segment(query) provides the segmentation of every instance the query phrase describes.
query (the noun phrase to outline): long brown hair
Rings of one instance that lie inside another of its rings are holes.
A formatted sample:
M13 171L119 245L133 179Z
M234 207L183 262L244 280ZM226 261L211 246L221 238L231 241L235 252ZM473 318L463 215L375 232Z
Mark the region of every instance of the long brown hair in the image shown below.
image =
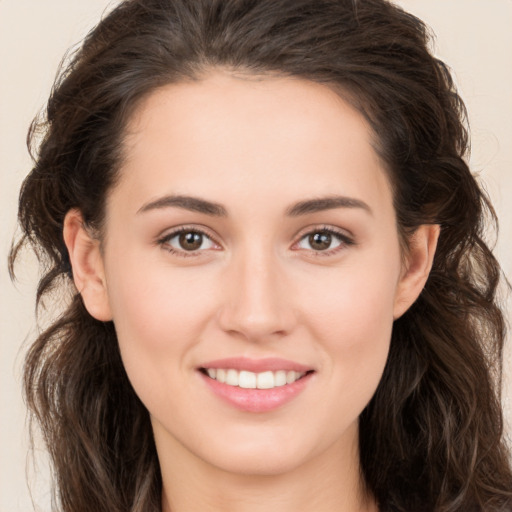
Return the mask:
M377 150L389 168L399 229L404 241L421 223L441 224L441 233L431 275L419 299L394 325L388 362L378 389L360 418L360 452L363 480L383 511L494 512L512 510L512 470L504 440L500 396L502 353L506 322L495 298L501 270L484 240L484 222L495 221L494 210L469 170L464 158L468 147L465 110L446 66L429 52L430 36L423 22L385 0L129 0L120 4L88 36L55 83L44 118L33 123L29 138L42 131L45 135L35 152L34 166L22 186L18 216L24 234L10 252L11 271L20 248L27 243L34 248L44 266L36 301L71 289L72 298L62 315L36 339L27 356L25 367L25 392L32 414L41 428L53 463L58 508L64 512L147 512L160 510L161 478L148 413L135 394L124 371L113 324L96 321L87 312L73 284L69 258L62 236L64 215L72 208L79 208L87 224L101 231L106 194L114 186L121 163L124 126L140 99L167 83L200 79L203 73L217 66L254 73L277 73L324 83L348 97L373 126Z

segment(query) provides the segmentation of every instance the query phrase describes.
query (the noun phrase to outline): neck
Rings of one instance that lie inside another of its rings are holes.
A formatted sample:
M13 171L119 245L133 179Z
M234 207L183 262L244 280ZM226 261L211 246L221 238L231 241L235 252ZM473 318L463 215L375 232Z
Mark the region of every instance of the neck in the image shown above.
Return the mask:
M359 458L357 442L347 448L340 443L340 446L334 446L290 471L271 474L242 474L225 471L189 454L183 458L179 452L184 447L174 446L169 457L159 452L163 483L162 512L261 512L271 510L278 512L318 512L377 512L377 507L373 499L365 493L360 475Z

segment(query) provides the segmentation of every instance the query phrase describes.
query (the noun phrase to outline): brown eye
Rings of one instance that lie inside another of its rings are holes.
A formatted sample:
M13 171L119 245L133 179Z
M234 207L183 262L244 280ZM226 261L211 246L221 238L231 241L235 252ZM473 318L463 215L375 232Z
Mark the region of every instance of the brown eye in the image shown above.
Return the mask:
M198 230L190 229L181 229L163 237L158 243L171 252L181 256L190 255L199 255L202 251L213 249L217 247L213 240L206 234Z
M304 249L310 252L323 253L327 256L332 254L338 250L350 245L354 243L352 239L343 233L339 233L333 229L322 228L322 229L313 230L303 236L296 245L296 248L300 249Z
M184 232L179 235L179 240L178 238L180 248L186 251L192 251L196 250L200 248L203 242L203 236L201 233L193 232Z
M308 239L310 247L314 250L321 251L329 249L331 245L332 241L332 235L327 232L317 232L309 235Z

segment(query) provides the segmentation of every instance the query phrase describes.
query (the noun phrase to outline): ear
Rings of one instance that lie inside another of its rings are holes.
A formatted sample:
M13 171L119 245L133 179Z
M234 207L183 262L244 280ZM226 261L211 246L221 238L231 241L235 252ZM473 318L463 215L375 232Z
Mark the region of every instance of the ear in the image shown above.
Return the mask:
M92 235L85 225L80 211L73 209L65 215L63 230L63 236L70 258L75 286L81 295L86 308L93 317L100 321L110 321L112 317L109 303L103 263L99 240Z
M417 299L424 287L432 267L435 252L440 232L440 225L420 225L409 240L409 247L406 254L402 272L396 291L393 317L395 320L404 314Z

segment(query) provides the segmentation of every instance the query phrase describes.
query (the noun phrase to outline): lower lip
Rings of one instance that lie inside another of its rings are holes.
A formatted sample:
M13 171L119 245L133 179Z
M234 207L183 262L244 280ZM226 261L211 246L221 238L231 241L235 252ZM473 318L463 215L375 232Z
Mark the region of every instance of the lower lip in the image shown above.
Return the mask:
M214 393L222 399L240 410L248 412L257 413L269 412L278 408L289 402L299 395L305 388L311 379L312 373L308 374L293 383L269 389L249 389L232 386L222 383L201 373L205 382Z

